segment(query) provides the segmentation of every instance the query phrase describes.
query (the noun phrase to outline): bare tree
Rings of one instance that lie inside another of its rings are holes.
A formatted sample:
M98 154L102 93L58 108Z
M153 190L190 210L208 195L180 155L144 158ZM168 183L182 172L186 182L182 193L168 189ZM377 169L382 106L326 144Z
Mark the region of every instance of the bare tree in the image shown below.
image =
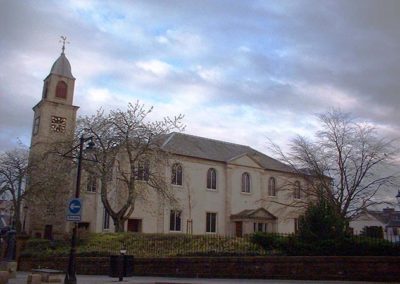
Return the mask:
M21 233L21 207L22 201L24 197L25 191L26 178L28 170L28 158L29 154L28 149L22 146L9 151L4 152L0 154L0 194L11 200L13 205L14 213L13 219L15 223L17 233Z
M271 143L272 150L279 156L282 161L291 166L294 173L301 176L307 181L307 185L301 190L308 196L325 197L334 204L339 214L344 218L350 218L361 211L380 203L377 193L388 187L396 185L397 177L393 174L388 173L388 166L394 161L396 152L393 146L394 141L386 138L379 137L376 129L368 123L360 123L351 118L349 114L336 110L332 110L327 113L318 115L321 125L321 129L317 131L313 140L303 136L298 136L292 140L288 152L284 153L280 147L275 144Z
M173 118L165 118L159 121L149 121L148 117L153 108L147 109L138 102L129 105L126 111L118 110L112 111L108 114L101 110L91 117L85 117L78 120L77 135L92 136L95 144L95 156L98 162L86 167L87 171L97 174L101 181L101 200L105 208L113 220L117 232L123 231L125 222L135 209L135 202L138 197L145 197L150 189L167 199L174 198L169 190L169 181L165 176L166 165L168 161L168 154L161 149L161 144L166 135L172 131L183 129L181 115Z

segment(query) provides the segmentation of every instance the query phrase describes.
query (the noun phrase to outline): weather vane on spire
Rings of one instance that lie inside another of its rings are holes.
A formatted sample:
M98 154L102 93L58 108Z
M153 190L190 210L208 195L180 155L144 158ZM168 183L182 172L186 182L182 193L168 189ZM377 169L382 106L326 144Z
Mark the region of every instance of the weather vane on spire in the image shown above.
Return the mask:
M61 40L59 40L60 44L62 41L62 54L64 54L65 48L65 44L69 44L71 42L67 41L67 37L65 36L60 36Z

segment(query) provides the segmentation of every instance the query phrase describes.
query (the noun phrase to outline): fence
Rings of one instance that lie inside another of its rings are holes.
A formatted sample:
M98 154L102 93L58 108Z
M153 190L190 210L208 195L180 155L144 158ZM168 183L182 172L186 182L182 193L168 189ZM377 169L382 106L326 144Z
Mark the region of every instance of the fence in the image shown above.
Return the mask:
M347 241L333 240L316 244L312 244L299 240L292 235L282 234L270 234L259 242L252 242L251 235L240 237L212 235L166 234L107 233L105 234L90 234L81 238L78 243L77 252L78 256L106 256L120 254L120 249L127 249L127 254L139 257L164 257L187 256L259 256L280 254L285 255L318 255L400 255L400 243L377 238L358 236L348 237ZM31 256L39 255L46 256L67 256L69 252L69 242L61 241L51 242L41 239L31 239L22 255Z

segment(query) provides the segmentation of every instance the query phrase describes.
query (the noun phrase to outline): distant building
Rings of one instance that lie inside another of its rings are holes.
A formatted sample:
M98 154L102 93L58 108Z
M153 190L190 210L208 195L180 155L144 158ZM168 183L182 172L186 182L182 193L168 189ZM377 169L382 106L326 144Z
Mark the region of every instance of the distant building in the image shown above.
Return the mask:
M362 230L368 227L381 227L384 233L384 238L391 241L396 242L400 242L400 211L397 211L393 208L385 208L381 211L377 211L367 210L361 213L354 217L352 221L350 222L350 226L353 230L355 234L360 234Z
M169 168L165 168L165 175L169 180L179 202L173 206L163 203L157 195L150 193L144 198L138 197L134 211L126 223L126 230L131 232L162 233L222 234L240 236L257 231L287 233L295 232L301 210L283 205L293 201L305 199L300 188L307 186L305 181L284 164L247 146L179 133L172 133L164 137L162 148L172 154ZM34 113L31 148L31 157L45 153L51 143L57 143L71 140L75 129L77 106L73 106L74 87L75 79L72 75L70 64L63 51L52 67L50 73L45 79L41 101L33 108ZM29 205L29 231L32 235L49 238L67 233L70 227L65 220L66 205L68 198L72 196L75 174L58 186L53 186L44 197L54 193L55 199L38 198ZM113 225L109 215L104 209L100 196L100 180L84 172L82 176L81 196L84 204L82 220L79 224L79 228L95 232L113 231ZM293 182L293 190L288 191L279 190L289 180ZM48 163L47 171L56 174L53 163ZM39 179L38 175L29 177L32 185Z

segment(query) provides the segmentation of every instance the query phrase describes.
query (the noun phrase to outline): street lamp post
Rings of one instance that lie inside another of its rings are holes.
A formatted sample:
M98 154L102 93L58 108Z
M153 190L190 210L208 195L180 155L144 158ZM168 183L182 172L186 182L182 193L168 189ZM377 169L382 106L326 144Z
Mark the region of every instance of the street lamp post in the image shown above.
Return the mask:
M86 149L93 149L94 145L91 137L86 138L82 135L80 138L80 143L62 156L66 157L77 158L77 174L75 194L75 198L79 198L80 194L81 170L83 157L83 147L85 142L90 141ZM71 247L69 257L68 265L68 269L64 280L64 284L77 284L76 275L76 247L77 231L78 223L74 221L74 225L72 233L71 242ZM77 157L67 155L77 149L79 149Z
M26 204L23 208L24 216L22 230L23 233L26 234L25 225L26 227L26 219L28 208L28 207Z
M124 272L125 264L125 255L127 251L124 245L120 250L119 263L119 282L123 281Z
M14 224L14 207L11 207L9 210L10 213L9 224L10 229L14 229L13 222Z

